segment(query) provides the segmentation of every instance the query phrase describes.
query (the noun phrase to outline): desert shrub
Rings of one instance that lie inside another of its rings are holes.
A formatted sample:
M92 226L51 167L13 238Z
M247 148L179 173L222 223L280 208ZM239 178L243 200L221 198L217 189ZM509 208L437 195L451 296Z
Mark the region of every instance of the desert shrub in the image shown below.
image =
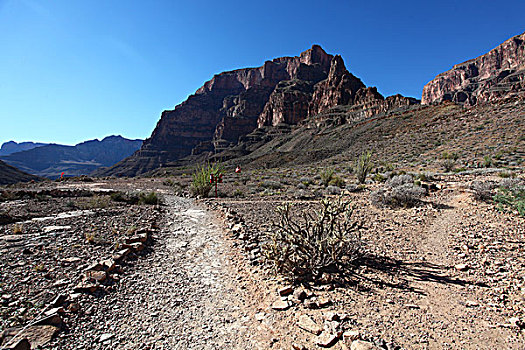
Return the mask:
M344 188L346 184L345 185L345 181L339 176L335 175L333 175L331 180L329 181L328 185L331 186L335 186L340 188Z
M371 161L372 152L370 151L366 151L361 154L355 166L354 170L357 177L358 182L362 184L365 183L366 178L368 174L371 170L373 166L372 162Z
M232 195L234 197L245 197L245 193L241 190L239 189L235 189L235 190Z
M272 180L266 180L261 183L261 187L266 188L273 189L277 190L282 188L282 186L281 182Z
M459 157L457 153L456 152L452 152L444 151L442 155L442 160L441 164L443 168L446 172L451 172L454 168L456 164L456 162Z
M299 182L306 186L307 186L313 183L313 180L307 177L303 177L299 179Z
M380 173L376 173L373 177L373 180L376 182L385 182L387 180L386 176Z
M102 209L107 208L111 205L110 200L111 199L106 196L96 195L86 200L85 200L80 203L80 207L83 209Z
M352 218L353 210L350 206L350 202L339 199L332 201L326 199L321 202L321 208L317 211L305 211L292 213L293 205L287 204L277 208L278 222L273 224L273 230L269 235L269 240L263 247L264 256L273 266L276 271L294 279L318 279L323 272L340 271L351 262L361 257L361 239L359 231L362 227Z
M429 172L420 172L422 173L418 173L415 177L417 180L424 181L434 181L435 179L434 174L433 174Z
M199 166L195 171L193 178L192 185L190 190L193 196L197 196L208 197L209 193L212 188L212 184L210 181L210 176L213 174L218 175L222 170L221 164L215 163L217 164L207 164Z
M456 161L452 159L446 159L442 160L441 164L443 168L446 172L450 172L453 170L456 163Z
M328 186L333 177L335 173L335 170L332 168L327 168L323 170L322 170L319 175L320 175L321 182L325 187Z
M330 185L326 187L324 191L325 191L326 194L333 195L339 195L341 192L341 188L337 186Z
M442 154L442 159L451 159L455 161L459 158L459 154L458 156L457 152L452 152L444 151Z
M515 179L509 178L501 181L495 195L493 196L493 200L497 203L500 210L508 209L517 211L520 216L525 216L525 180L518 178Z
M125 193L121 191L117 191L110 194L110 198L114 201L119 202L126 202L130 199L129 198L126 193Z
M413 179L411 175L405 174L403 175L397 175L388 180L386 184L391 188L396 187L407 184L412 184L414 180Z
M398 175L388 180L383 188L373 191L370 196L371 200L374 205L379 207L383 206L396 207L411 207L416 205L420 202L420 198L425 194L425 189L415 185L412 176L408 175Z
M158 196L156 192L152 191L153 192L145 193L140 193L139 196L139 200L138 202L139 204L156 205L161 203L160 197Z
M470 185L470 189L473 191L473 195L476 200L483 201L488 201L492 200L492 198L495 192L494 191L497 186L494 182L488 181L475 181Z
M498 173L498 176L502 178L514 178L516 177L516 173L509 171L505 171Z
M492 167L493 163L492 157L488 155L486 155L483 157L483 161L482 163L483 167L488 168Z

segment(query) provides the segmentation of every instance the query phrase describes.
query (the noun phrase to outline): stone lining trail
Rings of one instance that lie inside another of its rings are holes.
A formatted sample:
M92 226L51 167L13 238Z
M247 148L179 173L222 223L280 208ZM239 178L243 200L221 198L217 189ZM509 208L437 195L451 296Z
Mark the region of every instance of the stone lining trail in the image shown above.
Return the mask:
M252 349L265 348L256 340L257 330L249 328L255 323L248 314L239 275L234 270L225 253L227 248L221 230L212 214L196 206L193 200L166 195L165 199L168 206L167 225L155 238L154 250L143 262L139 262L132 276L123 279L117 298L114 303L105 303L109 310L104 313L113 319L110 323L118 326L106 331L114 337L104 342L98 342L102 349L108 346L118 349Z

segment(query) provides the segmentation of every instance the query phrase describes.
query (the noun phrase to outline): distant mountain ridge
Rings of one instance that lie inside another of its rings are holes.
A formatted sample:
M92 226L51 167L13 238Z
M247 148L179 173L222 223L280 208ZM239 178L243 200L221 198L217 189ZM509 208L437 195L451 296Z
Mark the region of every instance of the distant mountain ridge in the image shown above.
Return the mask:
M140 148L142 144L142 140L133 140L127 139L121 136L109 136L100 141L98 139L86 141L73 146L54 144L49 144L0 157L4 162L21 170L30 174L51 178L58 177L63 171L65 176L71 176L88 175L96 169L100 167L108 167L131 155Z
M44 146L49 144L45 143L25 142L16 143L18 142L13 141L10 141L3 143L1 147L0 148L0 156L4 156L23 151L29 150L34 148Z
M1 161L0 162L0 185L5 185L12 184L20 182L27 182L33 180L38 180L40 179L36 176L25 173Z

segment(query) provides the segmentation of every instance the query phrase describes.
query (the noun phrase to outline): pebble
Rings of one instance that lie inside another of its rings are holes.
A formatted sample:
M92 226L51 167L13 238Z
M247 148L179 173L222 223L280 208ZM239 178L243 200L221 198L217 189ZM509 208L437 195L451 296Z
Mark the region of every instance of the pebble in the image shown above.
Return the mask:
M281 311L286 310L291 306L291 302L287 300L283 300L279 299L272 304L272 309Z
M321 334L322 330L322 327L315 323L315 321L307 315L303 314L304 315L300 315L297 323L298 327L309 332L314 334L317 335Z
M469 265L465 264L457 264L456 266L455 264L455 269L459 271L467 271L469 269Z
M98 342L101 343L105 342L113 338L114 336L115 335L110 333L107 333L103 334L99 337Z

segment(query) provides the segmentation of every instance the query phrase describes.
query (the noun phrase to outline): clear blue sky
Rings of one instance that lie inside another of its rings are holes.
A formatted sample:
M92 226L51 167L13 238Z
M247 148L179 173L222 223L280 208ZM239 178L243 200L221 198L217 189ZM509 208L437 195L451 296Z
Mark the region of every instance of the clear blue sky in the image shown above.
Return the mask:
M130 1L109 0L87 1L55 0L0 0L0 143L10 140L51 142L71 144L116 133L131 138L145 138L150 135L164 109L172 109L217 72L250 66L259 66L266 60L276 57L296 55L317 43L330 53L341 54L349 70L370 86L376 86L384 96L397 93L419 98L424 84L453 65L485 53L507 39L525 31L525 1L330 1L203 1Z

